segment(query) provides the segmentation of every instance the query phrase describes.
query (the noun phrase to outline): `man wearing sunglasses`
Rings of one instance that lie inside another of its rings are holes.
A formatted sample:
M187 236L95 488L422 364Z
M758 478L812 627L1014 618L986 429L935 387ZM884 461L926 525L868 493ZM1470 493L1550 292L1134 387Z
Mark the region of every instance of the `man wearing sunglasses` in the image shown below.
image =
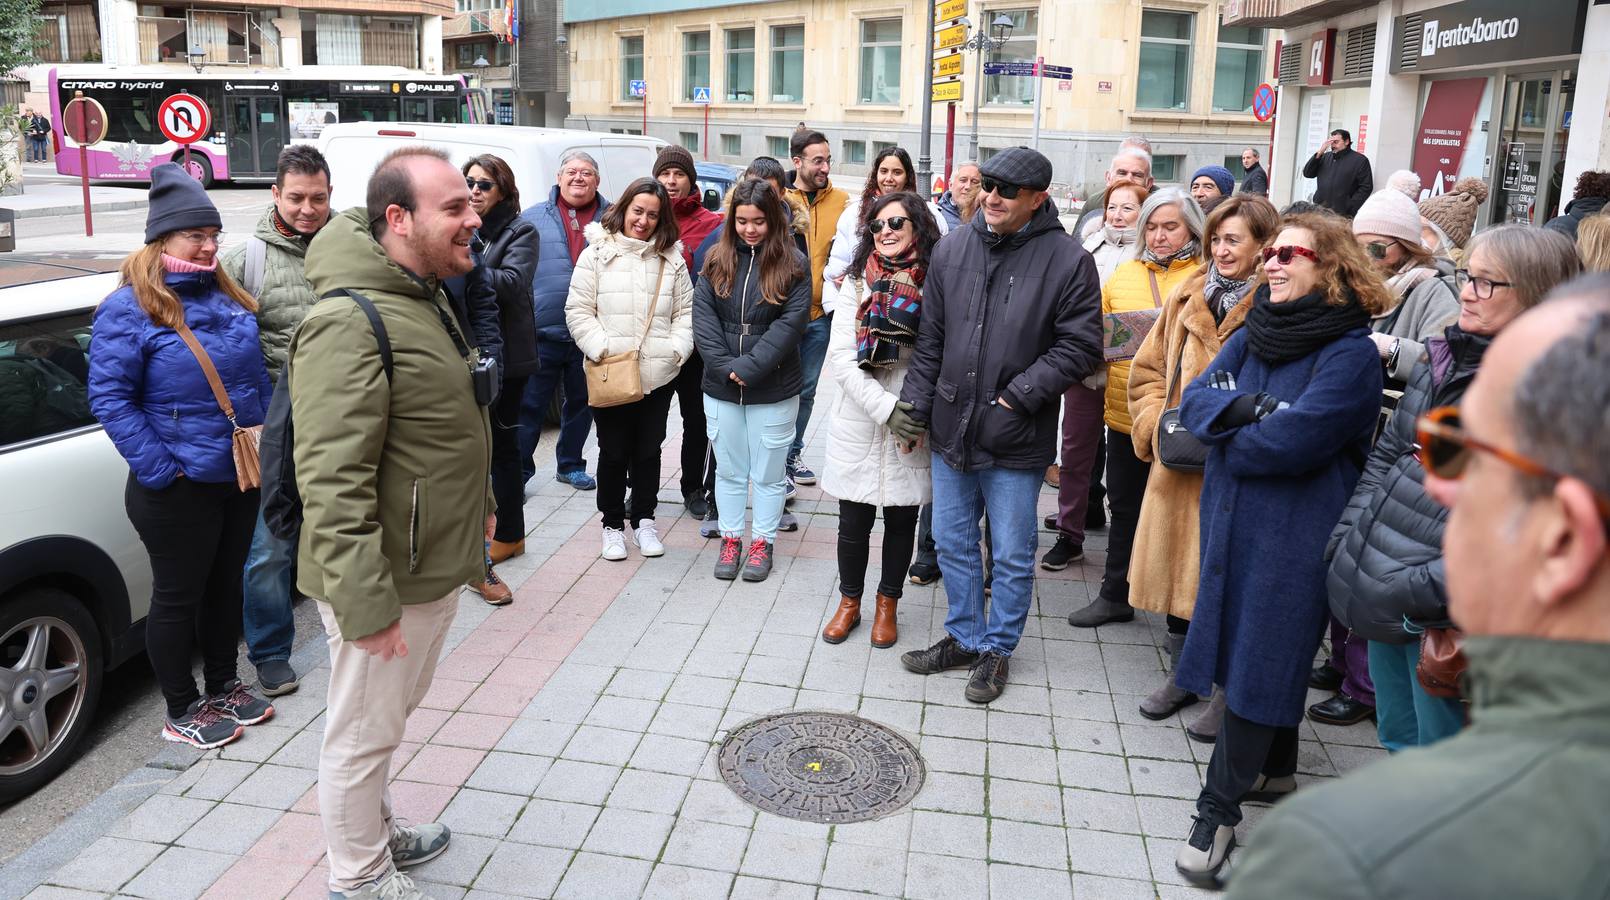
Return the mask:
M889 427L910 442L929 434L933 453L933 530L949 603L945 637L931 648L904 654L902 664L921 675L964 666L972 670L964 695L972 702L988 703L1000 695L1008 678L1008 661L1021 636L1031 601L1038 530L1036 503L1044 471L1056 456L1059 398L1073 383L1091 374L1102 363L1099 280L1093 260L1062 228L1046 192L1053 174L1049 159L1031 148L1017 147L1001 151L981 166L980 213L936 245L924 289L922 323L897 412ZM992 599L987 610L979 519L988 511L993 569Z
M1258 825L1258 839L1232 877L1231 898L1478 897L1600 898L1606 896L1605 811L1610 805L1610 638L1610 418L1610 278L1581 281L1522 317L1495 339L1459 410L1429 414L1418 427L1427 491L1450 510L1444 541L1450 613L1465 633L1471 724L1456 736L1426 749L1405 752L1325 786L1304 788Z

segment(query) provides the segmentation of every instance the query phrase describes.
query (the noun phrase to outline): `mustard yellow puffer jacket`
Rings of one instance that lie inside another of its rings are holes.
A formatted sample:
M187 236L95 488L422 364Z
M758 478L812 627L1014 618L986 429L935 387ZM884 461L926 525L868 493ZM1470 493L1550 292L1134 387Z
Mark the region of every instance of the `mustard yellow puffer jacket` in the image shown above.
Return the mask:
M1166 270L1138 259L1129 259L1119 264L1102 286L1102 314L1155 308L1158 304L1151 291L1149 273L1156 274L1159 298L1166 301L1177 287L1185 283L1200 264L1199 259L1175 260ZM1108 427L1125 434L1130 434L1132 426L1128 405L1128 385L1131 363L1127 361L1108 363L1105 396L1105 420Z

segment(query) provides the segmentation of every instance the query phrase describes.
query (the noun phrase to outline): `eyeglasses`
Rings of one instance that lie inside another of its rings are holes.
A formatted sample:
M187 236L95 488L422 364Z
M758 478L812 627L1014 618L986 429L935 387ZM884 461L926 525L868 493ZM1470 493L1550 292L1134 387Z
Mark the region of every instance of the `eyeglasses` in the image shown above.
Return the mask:
M1303 257L1317 264L1321 261L1319 257L1312 249L1293 245L1287 245L1278 247L1265 247L1261 252L1262 259L1265 263L1277 258L1281 265L1290 265L1294 257Z
M579 177L589 179L594 179L598 177L597 172L591 169L566 169L561 172L562 177L569 179Z
M488 180L481 180L466 178L466 186L472 191L478 190L483 193L490 193L496 186L495 182Z
M1022 188L1021 186L986 177L981 180L981 193L995 193L999 198L1009 200L1017 198Z
M1499 281L1472 275L1468 269L1455 269L1455 284L1461 294L1466 283L1472 286L1475 297L1482 300L1492 299L1494 289L1501 287L1513 287L1513 282Z
M1370 258L1376 260L1384 260L1391 245L1387 242L1372 241L1365 244L1364 249Z
M1472 450L1485 452L1527 475L1556 481L1573 476L1560 472L1521 454L1476 439L1461 427L1458 407L1444 406L1427 411L1416 423L1416 456L1427 472L1445 480L1458 480L1467 467ZM1594 498L1601 516L1610 521L1610 500L1595 491Z
M885 227L896 233L901 230L911 221L908 217L894 216L886 219L875 219L868 222L868 230L875 235L881 233Z
M177 237L194 246L202 246L210 242L215 246L221 246L225 236L223 231L212 233L191 230L177 232Z

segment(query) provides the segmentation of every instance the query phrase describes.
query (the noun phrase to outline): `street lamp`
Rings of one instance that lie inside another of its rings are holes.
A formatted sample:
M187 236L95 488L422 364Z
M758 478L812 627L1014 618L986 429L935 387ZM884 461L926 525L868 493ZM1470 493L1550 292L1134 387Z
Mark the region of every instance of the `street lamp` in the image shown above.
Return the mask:
M972 112L972 124L969 159L975 162L979 161L979 109L984 79L984 53L986 49L993 51L1001 48L1009 40L1014 27L1012 17L1005 13L998 13L991 22L988 35L980 31L962 45L963 49L976 51L977 59L975 94ZM971 28L971 23L964 17L958 21Z
M207 50L199 44L192 44L189 48L187 54L189 62L198 74L202 73L204 61L207 54Z

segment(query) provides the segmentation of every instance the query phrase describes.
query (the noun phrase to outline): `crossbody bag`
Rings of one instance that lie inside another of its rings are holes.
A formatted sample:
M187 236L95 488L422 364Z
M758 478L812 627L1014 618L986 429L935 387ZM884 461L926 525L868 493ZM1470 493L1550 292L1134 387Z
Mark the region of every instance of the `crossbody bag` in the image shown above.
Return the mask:
M643 332L635 348L621 353L605 356L596 361L584 360L584 370L588 392L588 404L595 408L605 408L629 404L640 400L645 396L641 368L641 354L652 326L653 318L665 272L666 265L663 259L646 314Z
M211 359L189 327L182 321L174 328L200 364L219 407L234 428L232 435L232 452L239 490L243 492L259 487L261 482L260 444L263 428L262 424L246 427L239 426L231 400Z

